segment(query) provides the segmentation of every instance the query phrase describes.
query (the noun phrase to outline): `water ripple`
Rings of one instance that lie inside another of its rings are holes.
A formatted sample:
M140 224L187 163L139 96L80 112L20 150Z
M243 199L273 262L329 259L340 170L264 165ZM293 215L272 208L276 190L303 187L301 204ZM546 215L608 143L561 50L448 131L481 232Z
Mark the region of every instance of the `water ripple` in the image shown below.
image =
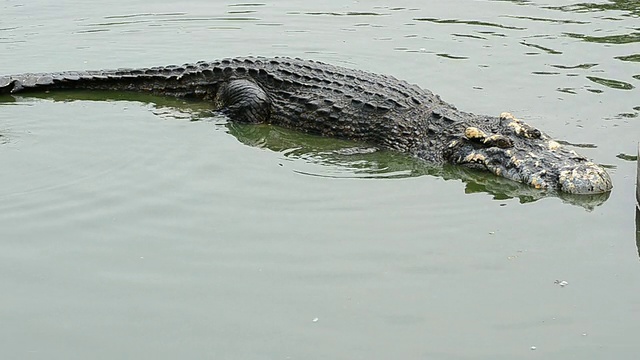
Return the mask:
M151 17L174 16L183 16L188 14L184 12L172 12L170 13L138 13L134 14L116 15L104 16L104 19L126 19L130 18L147 17Z
M412 20L423 22L430 22L440 24L459 24L480 26L487 27L494 27L513 30L526 30L526 28L511 26L488 22L472 20L445 19L441 19L424 17L422 18L415 18Z
M466 34L458 34L454 33L453 36L458 37L470 38L474 39L487 40L487 38L485 37L480 36L476 35Z
M529 43L523 41L519 43L521 44L528 47L532 47L543 51L549 54L555 55L559 55L563 53L561 51L557 51L550 48L544 47L540 45Z
M623 56L619 56L615 57L615 59L631 62L640 62L640 54L632 54L634 55Z
M591 76L587 76L587 79L591 80L591 81L596 83L613 89L624 90L631 90L635 88L632 84L617 80L610 79L599 77Z
M640 42L640 32L635 32L627 34L618 35L600 36L593 36L575 33L569 33L567 32L563 35L573 38L580 39L584 41L593 43L616 44L626 44Z
M266 6L266 4L264 3L240 3L236 4L232 4L228 5L230 7L257 7Z
M638 5L637 1L630 0L632 1L616 1L605 3L582 3L560 6L548 6L543 8L554 10L557 10L565 12L576 12L580 13L589 12L598 12L617 11L624 12L623 16L635 17L640 16L640 8Z
M598 64L593 63L590 63L586 64L581 64L570 66L555 64L550 65L550 66L561 69L589 69L593 67L598 66Z
M95 22L81 25L90 29L74 31L78 34L89 33L106 32L115 27L139 27L142 23L152 28L164 23L182 23L215 22L259 22L261 18L246 16L246 14L255 13L254 9L246 11L228 11L229 16L192 16L188 13L184 12L156 13L142 13L106 16L102 19L118 21ZM280 27L281 23L263 23L262 25L272 26L276 25ZM216 28L237 29L237 27L220 26ZM137 28L132 31L137 31Z
M353 12L349 11L351 12L305 12L304 14L308 15L323 16L376 16L384 16L385 14L378 13L374 12Z
M457 56L445 53L437 53L436 56L443 57L448 59L457 60L465 60L470 58L463 56Z
M587 21L565 20L557 19L539 18L539 17L521 16L507 15L503 17L505 17L535 21L540 22L545 22L557 24L588 24L591 23Z

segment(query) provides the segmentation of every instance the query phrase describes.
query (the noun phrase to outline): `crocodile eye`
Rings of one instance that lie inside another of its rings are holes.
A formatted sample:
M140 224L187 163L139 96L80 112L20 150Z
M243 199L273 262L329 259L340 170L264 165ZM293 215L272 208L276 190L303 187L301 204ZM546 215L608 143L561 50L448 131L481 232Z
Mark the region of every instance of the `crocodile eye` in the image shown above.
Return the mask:
M532 128L531 132L530 134L532 138L536 138L537 139L541 138L541 134L540 130L536 129L537 128Z
M511 139L504 135L498 134L494 134L489 136L481 130L475 127L469 127L465 129L465 136L467 139L477 143L480 143L489 147L506 148L512 148L514 145Z
M509 138L503 135L493 135L486 138L481 142L486 145L491 147L506 148L511 148L515 145L513 145L513 141Z

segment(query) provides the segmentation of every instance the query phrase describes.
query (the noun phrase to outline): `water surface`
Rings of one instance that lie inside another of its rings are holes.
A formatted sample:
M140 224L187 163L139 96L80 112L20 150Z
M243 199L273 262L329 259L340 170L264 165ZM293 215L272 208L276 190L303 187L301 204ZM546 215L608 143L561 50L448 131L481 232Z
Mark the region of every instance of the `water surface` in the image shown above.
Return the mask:
M312 137L268 126L242 126L210 113L210 105L128 94L74 93L0 99L0 270L0 357L10 359L216 358L449 359L636 359L640 314L640 269L634 221L634 188L640 107L640 35L637 2L495 1L450 0L434 1L300 2L166 1L48 2L7 0L0 5L0 74L163 65L239 55L296 56L392 75L430 89L463 110L496 115L507 110L609 168L615 188L608 197L586 205L571 199L545 196L510 183L453 168L434 168L401 155L387 152L367 154L366 145Z

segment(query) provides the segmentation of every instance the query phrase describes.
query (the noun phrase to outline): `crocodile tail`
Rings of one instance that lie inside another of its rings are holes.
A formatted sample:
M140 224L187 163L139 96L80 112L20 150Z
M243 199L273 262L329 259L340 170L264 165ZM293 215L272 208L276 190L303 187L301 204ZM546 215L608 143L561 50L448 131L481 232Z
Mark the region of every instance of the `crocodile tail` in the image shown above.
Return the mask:
M201 71L197 64L186 64L182 66L153 67L149 68L90 71L72 71L53 73L45 73L25 74L6 76L0 76L0 94L8 94L28 92L40 92L61 89L98 90L132 91L184 97L205 97L214 83L209 72Z

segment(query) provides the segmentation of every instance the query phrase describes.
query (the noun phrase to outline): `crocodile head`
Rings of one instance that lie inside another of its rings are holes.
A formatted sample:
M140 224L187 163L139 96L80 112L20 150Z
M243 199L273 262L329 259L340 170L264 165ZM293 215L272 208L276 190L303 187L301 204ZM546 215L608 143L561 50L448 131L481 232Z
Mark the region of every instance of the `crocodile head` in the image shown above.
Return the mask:
M491 126L491 132L486 132L474 126L469 126L464 129L464 133L449 142L444 152L445 157L450 163L476 168L484 169L505 178L530 185L535 188L575 194L596 194L608 192L612 189L612 182L604 168L558 143L545 134L507 113L502 113L497 125Z

